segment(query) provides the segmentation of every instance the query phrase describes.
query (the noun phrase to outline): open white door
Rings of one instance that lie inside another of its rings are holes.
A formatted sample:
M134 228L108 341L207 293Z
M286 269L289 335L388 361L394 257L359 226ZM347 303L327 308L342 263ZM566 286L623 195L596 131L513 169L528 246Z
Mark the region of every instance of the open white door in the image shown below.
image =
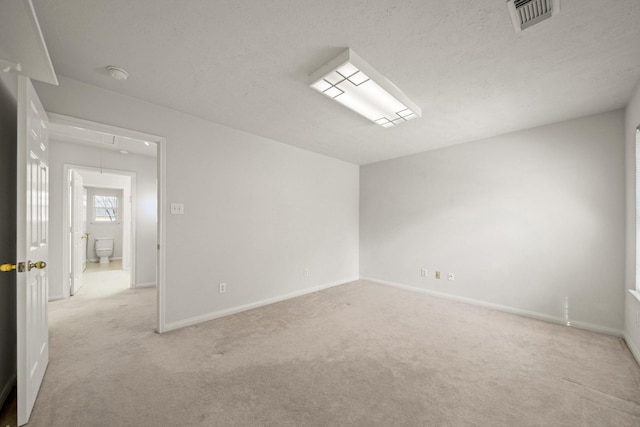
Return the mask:
M82 286L82 274L85 268L86 252L86 240L85 229L86 209L84 199L83 177L75 170L70 170L70 183L71 213L70 218L71 222L70 233L72 253L71 260L71 285L70 294L75 295Z
M28 421L48 364L48 277L46 267L48 260L48 136L47 131L48 119L29 78L19 76L18 98L17 183L17 256L20 263L16 274L17 294L17 399L18 425L25 425Z
M81 212L82 222L82 228L85 242L82 248L82 272L86 271L87 265L87 259L88 241L89 235L87 232L87 189L83 185L82 192L82 208Z

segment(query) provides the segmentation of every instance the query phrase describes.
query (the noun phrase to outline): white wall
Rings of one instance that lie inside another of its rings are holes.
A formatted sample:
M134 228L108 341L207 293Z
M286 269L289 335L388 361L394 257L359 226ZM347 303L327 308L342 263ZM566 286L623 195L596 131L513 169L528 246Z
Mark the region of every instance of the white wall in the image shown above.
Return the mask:
M441 293L477 302L493 304L505 309L557 321L563 320L565 297L569 299L569 318L574 325L620 334L623 326L624 292L624 117L621 111L586 117L361 167L360 272L362 276ZM421 279L420 268L428 268L430 277ZM437 281L433 276L435 270L443 271L443 278ZM446 272L455 272L454 282L446 280Z
M636 88L625 112L626 170L626 256L626 289L637 289L636 276L636 198L636 167L635 163L636 149L636 130L640 125L640 83ZM634 353L636 359L640 362L640 301L631 293L625 292L625 323L624 327L625 339L628 345Z
M2 197L0 204L0 263L16 263L16 161L17 115L16 99L17 91L17 79L15 73L0 73L0 154L0 193ZM15 378L16 366L16 273L6 273L0 273L0 407L11 389Z
M124 156L118 152L102 150L102 165L104 169L136 172L136 272L135 283L140 284L155 283L156 279L157 209L156 200L156 158L131 154ZM52 246L62 248L63 236L62 230L64 201L63 202L64 164L93 167L100 167L101 153L98 148L53 140L50 145L49 169L50 181L50 237ZM50 279L49 300L59 299L69 293L63 289L68 282L63 276L62 261L62 250L50 252L50 262L49 267Z
M97 188L85 186L87 189L87 230L90 234L89 239L88 252L88 258L92 260L97 260L95 249L95 239L107 237L114 240L113 254L111 259L118 258L122 258L123 232L123 216L122 207L124 206L123 197L123 190L118 190L103 188ZM118 199L118 216L117 221L113 223L95 222L93 217L94 215L94 206L93 201L95 195L108 196L116 196Z
M168 328L177 327L243 306L306 291L321 286L351 280L358 277L358 166L350 164L232 129L172 110L147 103L65 78L60 78L60 87L36 84L37 91L48 111L166 137L166 182L167 202L182 202L185 206L185 215L166 216L166 319ZM218 294L219 281L229 285L225 294ZM311 270L308 277L302 276L305 268Z

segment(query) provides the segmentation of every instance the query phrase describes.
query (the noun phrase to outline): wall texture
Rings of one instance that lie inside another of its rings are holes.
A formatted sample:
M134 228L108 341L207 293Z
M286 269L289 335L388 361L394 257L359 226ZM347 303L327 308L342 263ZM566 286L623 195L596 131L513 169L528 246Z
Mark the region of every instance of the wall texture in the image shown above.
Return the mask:
M358 208L359 170L357 166L228 128L194 117L61 77L59 88L36 83L36 89L48 111L166 137L166 185L167 203L180 202L185 204L185 215L166 215L166 328L173 328L209 318L234 309L358 278ZM227 282L226 294L218 294L219 282ZM304 268L309 269L309 276L303 276Z
M635 160L636 154L636 131L640 126L640 83L636 88L626 109L625 120L626 173L626 283L626 288L636 290L638 285L636 270L637 261L636 240L636 164ZM628 345L637 359L640 363L640 299L626 291L624 334Z
M564 321L566 312L573 325L620 334L623 326L624 294L624 116L622 111L615 111L365 166L361 168L360 272L362 276L440 293L554 321ZM429 278L421 277L421 268L429 269ZM447 281L447 272L455 273L455 281ZM434 278L435 269L444 275L440 281Z
M17 88L17 77L12 73L0 73L0 153L0 193L2 197L0 204L0 263L16 263L16 160L17 114L16 100ZM16 372L16 289L15 272L9 273L0 273L0 408L13 384Z
M87 146L58 141L53 141L50 145L50 237L52 246L62 248L63 236L63 202L64 164L93 167L100 167L101 162L104 169L109 169L136 173L136 275L135 282L139 284L156 283L156 246L157 242L156 203L157 194L156 187L156 158L131 154L124 156L117 152L111 152ZM50 300L59 299L69 294L63 287L69 282L65 280L62 267L63 259L61 251L50 251L50 285L49 296ZM93 249L89 249L90 258L94 254ZM92 238L89 245L93 245L94 240ZM91 237L99 237L93 233Z

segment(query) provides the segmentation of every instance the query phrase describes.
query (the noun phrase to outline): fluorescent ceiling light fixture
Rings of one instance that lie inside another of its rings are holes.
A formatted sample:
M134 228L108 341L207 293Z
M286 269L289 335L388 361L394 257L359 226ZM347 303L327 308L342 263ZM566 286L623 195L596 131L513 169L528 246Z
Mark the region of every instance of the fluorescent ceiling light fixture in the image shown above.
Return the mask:
M392 83L379 73L351 49L346 50L310 76L310 87L356 112L382 127L388 128L421 116L422 110L405 95Z

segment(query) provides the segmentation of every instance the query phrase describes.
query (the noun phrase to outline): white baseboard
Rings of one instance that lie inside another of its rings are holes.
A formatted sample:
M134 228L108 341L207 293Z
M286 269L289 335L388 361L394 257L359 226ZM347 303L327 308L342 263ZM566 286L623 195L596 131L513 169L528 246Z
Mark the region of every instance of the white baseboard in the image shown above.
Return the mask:
M353 277L327 283L317 286L297 291L287 294L251 303L197 316L174 322L166 323L162 329L162 333L174 330L208 321L260 307L305 295L333 287L358 280L358 277Z
M559 317L537 312L530 311L474 299L459 296L451 294L416 287L377 279L368 277L362 277L359 279L406 290L426 294L438 297L470 304L509 313L557 324L565 325L565 320ZM577 321L571 321L571 326L577 328L619 337L623 337L623 331L603 326Z
M49 295L48 303L49 302L65 299L60 295L55 295L53 296Z
M624 335L624 339L627 346L630 350L637 363L640 364L640 351L633 341L631 339L625 331Z
M17 378L15 373L10 380L9 380L0 393L0 407L1 409L5 401L9 395L12 389L16 384L16 380Z
M134 286L134 288L139 288L152 287L156 287L156 282L149 282L145 283L136 283Z

